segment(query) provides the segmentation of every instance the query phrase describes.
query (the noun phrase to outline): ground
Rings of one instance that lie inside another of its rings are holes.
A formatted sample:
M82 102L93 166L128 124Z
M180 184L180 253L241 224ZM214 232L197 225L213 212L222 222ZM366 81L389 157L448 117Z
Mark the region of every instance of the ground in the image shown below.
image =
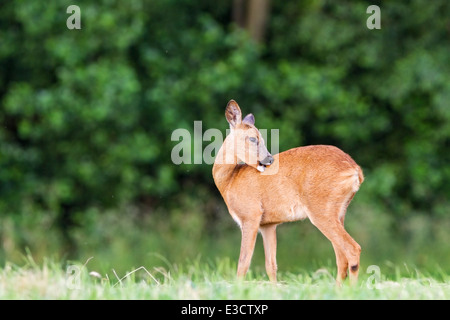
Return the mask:
M326 268L297 274L291 273L281 273L277 284L270 283L263 271L256 273L249 273L245 281L235 280L235 266L227 260L214 263L205 263L195 262L189 265L165 267L140 267L119 275L114 269L104 274L88 268L88 264L68 264L64 268L61 263L45 262L39 265L29 261L25 266L19 266L8 263L0 269L0 299L161 299L194 300L198 299L231 300L251 299L256 300L339 299L450 299L450 275L441 274L433 277L422 274L417 270L412 271L406 276L399 274L388 277L377 273L376 266L361 275L357 286L350 286L347 282L341 287L336 286L331 271Z

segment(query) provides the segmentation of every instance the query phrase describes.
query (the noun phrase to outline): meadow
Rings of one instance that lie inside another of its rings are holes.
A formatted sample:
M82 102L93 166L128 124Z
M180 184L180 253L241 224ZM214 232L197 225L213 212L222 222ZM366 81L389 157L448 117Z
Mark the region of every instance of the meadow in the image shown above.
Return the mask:
M258 236L250 270L244 281L236 281L236 272L239 253L240 235L239 229L225 211L221 212L219 223L210 226L194 211L170 215L170 219L154 217L150 218L135 217L126 210L120 213L112 212L92 217L94 229L74 235L80 244L79 258L71 259L58 253L58 235L49 230L44 234L35 224L21 231L39 242L23 250L15 246L0 267L0 299L63 299L94 300L98 299L207 300L244 300L363 299L450 299L450 276L445 244L448 236L445 220L438 225L427 225L421 221L408 224L420 226L421 231L428 229L433 238L421 237L411 228L411 238L402 241L386 234L391 227L386 214L369 211L357 203L351 207L346 229L363 245L358 285L352 287L346 281L341 288L335 285L336 269L333 250L329 241L308 221L279 225L278 281L276 285L269 282L264 267L264 253L261 236Z
M89 260L84 263L72 263L67 265L47 260L41 264L36 264L30 256L24 266L7 263L0 271L0 299L70 299L87 300L91 299L176 300L263 300L354 299L358 300L377 299L450 299L450 276L442 272L432 275L405 266L392 269L390 275L362 270L358 284L352 287L347 281L340 287L336 286L332 267L297 273L284 272L279 275L278 284L271 284L262 270L250 271L244 281L238 281L235 277L236 265L228 259L224 259L211 262L194 261L181 265L147 268L143 266L131 270L123 274L113 270L102 274L89 268Z

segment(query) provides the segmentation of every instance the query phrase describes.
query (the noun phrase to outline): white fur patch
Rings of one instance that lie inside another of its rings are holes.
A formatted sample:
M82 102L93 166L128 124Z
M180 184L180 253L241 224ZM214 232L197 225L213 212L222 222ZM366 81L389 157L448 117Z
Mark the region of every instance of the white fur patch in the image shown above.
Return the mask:
M340 182L342 184L350 184L352 188L352 191L355 192L359 190L359 187L361 183L359 179L359 177L358 173L355 169L351 169L341 173L341 177L347 177Z
M297 202L297 203L291 206L288 215L289 220L294 221L305 219L308 216L309 212L308 208L300 202Z
M358 173L355 173L353 177L354 177L353 187L353 191L356 192L358 191L361 183L359 179L359 177Z
M239 226L241 229L241 225L242 225L240 220L234 212L231 211L229 212L233 219Z

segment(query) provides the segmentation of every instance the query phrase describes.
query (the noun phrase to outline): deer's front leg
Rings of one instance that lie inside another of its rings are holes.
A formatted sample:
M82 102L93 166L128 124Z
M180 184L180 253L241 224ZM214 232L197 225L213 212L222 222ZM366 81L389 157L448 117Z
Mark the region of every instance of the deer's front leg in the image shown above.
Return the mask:
M242 235L241 244L240 254L237 273L238 279L243 279L247 272L250 264L254 249L258 230L259 222L249 221L247 222L243 222L241 228Z
M270 225L265 225L260 227L261 234L262 234L265 253L265 261L266 271L270 281L276 283L277 281L277 274L276 251L276 246L277 242L276 237L276 224L272 224Z

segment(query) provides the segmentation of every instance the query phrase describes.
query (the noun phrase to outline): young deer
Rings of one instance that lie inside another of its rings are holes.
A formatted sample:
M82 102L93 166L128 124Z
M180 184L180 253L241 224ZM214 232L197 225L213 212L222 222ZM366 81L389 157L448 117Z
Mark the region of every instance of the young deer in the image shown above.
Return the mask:
M258 230L262 233L265 255L265 267L270 280L276 283L276 226L284 222L301 220L307 217L331 242L335 252L338 271L336 282L340 285L347 276L347 270L350 266L350 280L352 284L357 281L361 247L344 229L344 219L347 207L364 179L361 169L350 156L334 146L318 145L294 148L273 156L268 152L261 134L255 126L255 118L251 113L243 119L240 108L235 101L231 99L226 108L225 115L231 129L216 157L212 172L215 183L221 194L231 215L241 228L242 236L240 254L237 273L238 278L243 278L248 270L253 253Z

